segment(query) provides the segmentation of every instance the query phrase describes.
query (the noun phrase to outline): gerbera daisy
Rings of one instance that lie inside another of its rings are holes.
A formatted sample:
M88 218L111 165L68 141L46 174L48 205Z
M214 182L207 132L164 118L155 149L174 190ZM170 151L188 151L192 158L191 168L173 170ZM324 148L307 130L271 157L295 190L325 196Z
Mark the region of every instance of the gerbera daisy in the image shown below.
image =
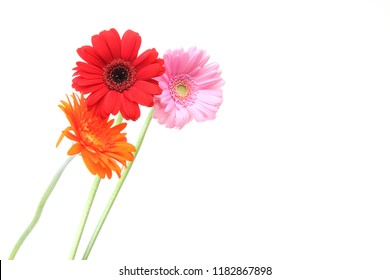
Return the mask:
M92 46L83 46L76 51L85 62L77 62L72 85L75 89L83 94L89 94L86 100L89 108L96 107L96 113L104 117L110 114L116 115L119 111L126 120L137 120L140 115L139 104L148 107L152 107L154 103L154 95L161 94L161 90L154 78L164 73L163 60L158 58L158 52L154 49L149 49L138 56L138 52L141 44L141 38L139 34L131 30L127 30L121 39L116 29L111 29L92 36Z
M121 169L117 162L125 166L127 161L134 161L133 153L137 149L132 145L127 142L126 133L120 133L126 126L126 122L112 127L114 120L108 120L108 117L103 118L95 114L93 109L89 111L84 96L79 97L74 94L72 96L73 102L73 106L68 96L67 98L68 102L62 100L59 106L66 116L71 125L63 131L57 143L57 147L65 136L75 142L69 150L67 155L72 155L81 154L81 155L86 166L93 175L98 174L100 178L111 177L114 170L119 178L121 175Z
M160 124L164 124L169 128L175 127L180 129L193 119L200 122L214 119L223 99L221 87L224 83L220 76L221 72L217 63L207 64L209 58L205 51L194 48L190 48L187 52L182 49L167 51L164 56L164 65L166 69L165 73L157 79L163 91L161 95L155 97L155 103L153 116Z

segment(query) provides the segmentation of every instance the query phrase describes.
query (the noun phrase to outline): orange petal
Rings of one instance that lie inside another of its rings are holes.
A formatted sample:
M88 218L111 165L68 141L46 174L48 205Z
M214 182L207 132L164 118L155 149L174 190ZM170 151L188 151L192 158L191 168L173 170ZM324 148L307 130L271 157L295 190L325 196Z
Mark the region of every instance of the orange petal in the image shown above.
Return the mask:
M72 156L78 154L82 151L83 147L80 143L75 143L75 145L74 143L70 149L69 148L68 155Z

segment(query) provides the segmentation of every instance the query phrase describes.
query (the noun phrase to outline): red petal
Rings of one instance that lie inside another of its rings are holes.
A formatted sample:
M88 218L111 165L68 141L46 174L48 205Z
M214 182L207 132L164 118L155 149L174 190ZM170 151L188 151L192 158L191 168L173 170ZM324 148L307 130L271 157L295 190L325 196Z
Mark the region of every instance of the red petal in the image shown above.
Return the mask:
M104 108L104 100L102 99L101 98L100 102L96 103L94 107L92 108L95 108L95 114L103 118L106 118L110 115L105 112L103 106Z
M120 94L119 92L112 90L110 90L105 96L103 101L101 102L104 102L104 111L108 114L112 113L111 114L115 115L119 112L121 103L121 99Z
M96 84L88 86L79 86L77 81L73 81L72 86L75 90L80 92L80 93L84 95L84 94L88 94L92 92L92 91L88 90L91 88L102 88L102 84Z
M87 79L82 77L78 77L77 81L76 81L79 86L88 86L92 85L103 84L104 82L103 83L102 77L99 79ZM77 78L73 79L76 80L76 79Z
M150 80L146 81L142 80L137 80L133 86L134 87L147 93L147 94L156 95L160 94L162 93L162 89L159 86L159 85L153 82L149 82L155 80Z
M153 106L154 102L154 97L134 87L132 87L128 90L123 92L128 99L136 102L141 105L149 107Z
M92 80L93 79L100 79L102 78L102 74L93 74L86 72L78 72L77 74L83 78Z
M118 30L112 29L108 30L110 31L102 32L101 34L104 38L110 50L111 54L114 59L116 58L120 58L121 56L121 41L120 36L117 31Z
M85 63L86 62L76 62L77 67L76 67L72 70L76 70L80 72L85 72L93 74L103 74L103 70L100 68L94 65Z
M123 117L127 120L131 119L132 120L134 121L138 119L140 115L140 110L138 104L135 103L135 102L128 100L123 94L122 96L121 109L120 111Z
M106 95L109 91L109 89L105 87L102 88L92 93L88 96L86 100L87 102L87 106L89 107L93 106Z
M92 43L95 50L103 60L107 63L111 62L113 58L112 59L111 53L103 37L99 34L100 35L96 35L92 36Z
M78 89L75 89L79 91L81 92L79 93L86 94L92 93L106 87L104 84L97 84L95 85L87 86L83 86ZM107 90L108 92L108 89Z
M150 79L156 77L160 75L164 72L164 68L158 63L154 63L142 68L143 69L138 70L136 74L136 78L139 79L145 80Z
M96 52L94 48L90 46L84 46L84 47L77 49L77 52L82 59L88 63L98 67L102 69L105 65L105 63L99 56Z
M158 53L154 48L152 49L147 50L141 54L138 58L136 58L133 65L137 68L141 68L155 62L158 56Z
M77 78L73 78L72 83L72 87L78 91L80 91L84 88L82 86L81 88L78 84L78 81L83 78L79 77L75 77Z
M138 53L141 43L141 38L139 34L131 30L127 30L124 34L122 38L121 53L122 58L125 60L129 61L133 61L137 57Z

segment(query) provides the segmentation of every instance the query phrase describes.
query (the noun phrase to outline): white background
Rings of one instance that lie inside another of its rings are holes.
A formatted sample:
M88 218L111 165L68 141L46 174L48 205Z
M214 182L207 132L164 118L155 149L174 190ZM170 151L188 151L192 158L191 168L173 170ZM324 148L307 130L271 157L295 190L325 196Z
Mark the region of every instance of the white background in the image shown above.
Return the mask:
M131 28L142 35L141 51L154 47L162 54L169 48L197 46L208 51L212 61L219 62L225 79L224 100L216 120L204 123L191 123L182 130L171 130L152 122L138 158L113 208L90 256L90 262L66 262L93 177L78 158L68 167L49 200L40 221L17 255L19 261L3 263L3 279L83 279L87 278L120 279L118 269L124 266L137 267L177 266L210 269L215 266L272 266L275 274L269 279L389 279L390 226L389 222L390 118L390 2L377 0L273 1L4 1L0 4L1 158L0 205L0 259L7 259L14 244L32 217L39 200L52 176L65 159L71 141L64 140L56 150L55 144L67 121L57 105L71 91L72 68L79 59L75 49L90 42L90 36L114 26L121 33ZM115 179L101 183L76 259L81 256L115 183ZM128 139L134 143L147 112L146 107L139 121L128 125Z

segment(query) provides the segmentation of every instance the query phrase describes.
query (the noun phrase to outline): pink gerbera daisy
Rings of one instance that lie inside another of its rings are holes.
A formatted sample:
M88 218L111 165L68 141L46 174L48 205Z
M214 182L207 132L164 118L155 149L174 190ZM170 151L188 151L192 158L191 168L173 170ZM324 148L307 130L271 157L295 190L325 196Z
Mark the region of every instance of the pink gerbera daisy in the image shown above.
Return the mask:
M89 108L94 107L97 114L103 117L107 117L111 114L116 115L119 111L126 120L137 120L140 115L139 105L152 107L154 103L154 95L160 94L161 90L154 78L164 73L163 60L158 58L158 52L154 49L147 50L138 56L139 49L141 44L141 38L139 34L131 30L127 30L124 34L122 39L115 29L111 29L92 36L92 46L83 46L76 51L85 62L77 62L72 86L78 91L84 94L89 94L86 101Z
M182 49L167 51L164 56L164 65L166 70L164 74L156 79L163 90L162 94L155 97L155 101L153 117L161 124L165 124L169 128L181 128L193 119L197 121L203 121L215 119L218 110L223 100L221 86L225 83L220 76L221 72L217 63L213 63L207 64L209 58L205 51L194 48L190 48L187 52Z

